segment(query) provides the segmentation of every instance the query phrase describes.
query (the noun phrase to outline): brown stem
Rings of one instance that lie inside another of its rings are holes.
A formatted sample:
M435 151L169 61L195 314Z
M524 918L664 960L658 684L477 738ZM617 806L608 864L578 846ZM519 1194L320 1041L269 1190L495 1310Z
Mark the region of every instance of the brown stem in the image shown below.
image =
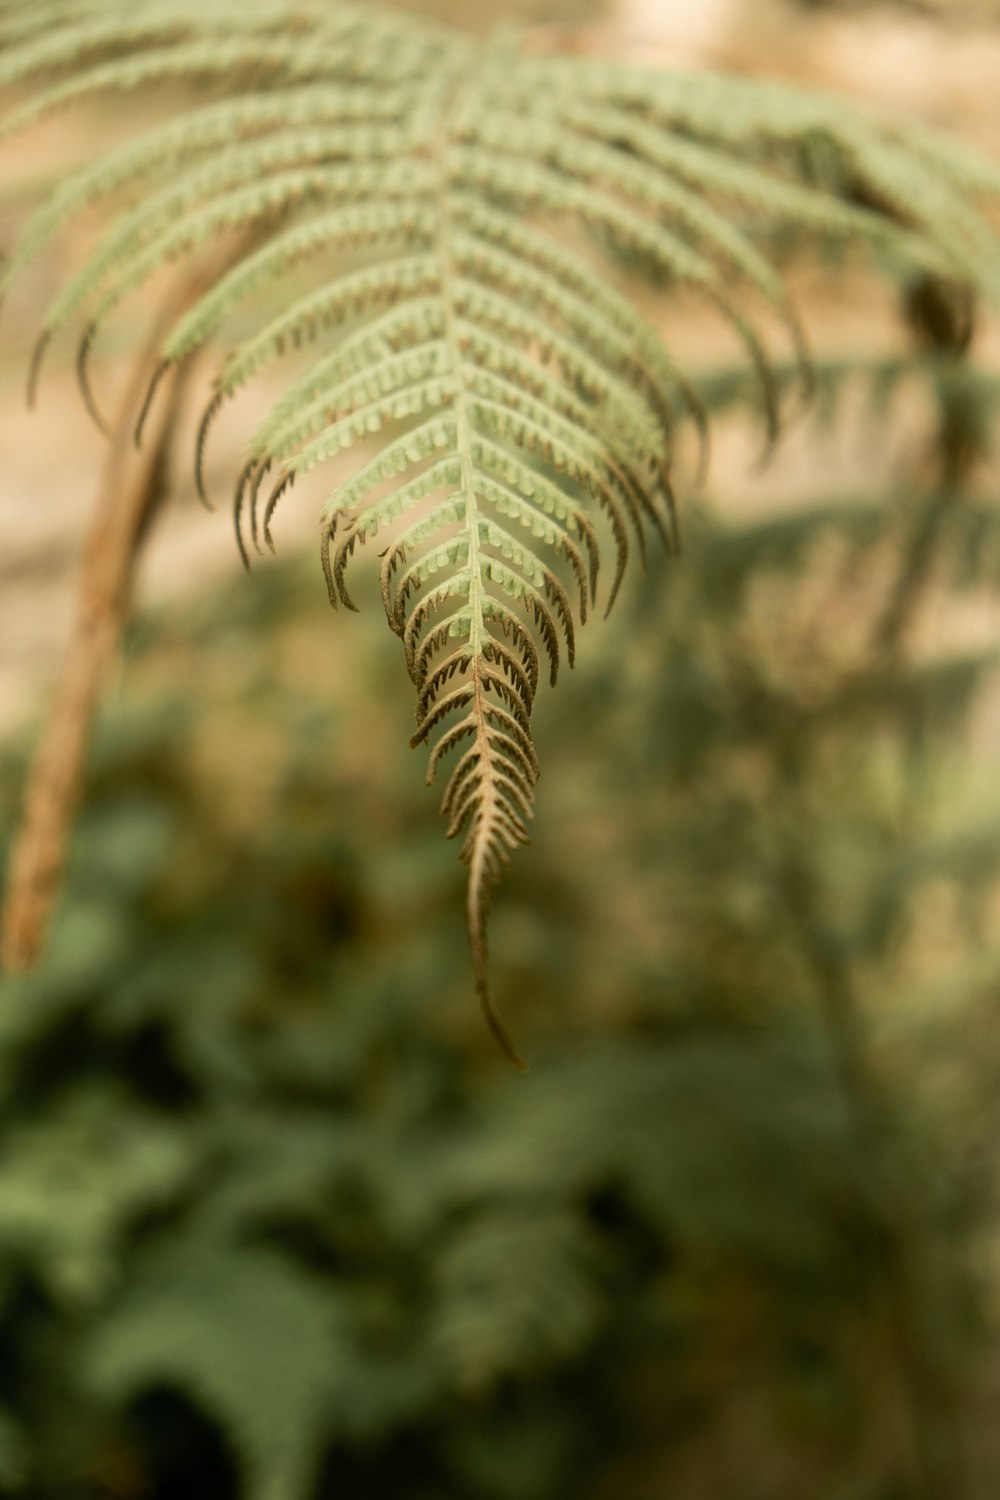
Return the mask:
M82 563L75 628L57 679L48 717L29 775L21 823L12 847L0 937L0 965L12 972L32 967L42 951L48 923L61 883L71 825L80 800L92 723L106 674L117 653L128 616L137 560L151 520L164 494L169 449L176 424L187 365L165 373L159 404L149 418L144 446L137 451L133 437L155 366L158 348L174 320L205 286L207 267L175 284L156 317L146 348L137 360L116 422Z
M978 431L975 416L969 413L964 391L959 387L946 390L942 403L942 416L935 439L937 482L915 519L903 548L897 573L881 614L873 627L872 660L883 669L890 667L897 656L933 581L933 571L949 524L968 489L969 478L982 455L983 438Z

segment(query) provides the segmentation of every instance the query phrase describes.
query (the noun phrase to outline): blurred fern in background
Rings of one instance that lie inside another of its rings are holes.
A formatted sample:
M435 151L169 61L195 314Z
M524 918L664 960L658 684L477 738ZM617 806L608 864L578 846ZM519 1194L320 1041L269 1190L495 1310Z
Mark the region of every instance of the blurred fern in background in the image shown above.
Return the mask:
M1000 857L991 779L970 774L962 726L988 698L994 654L906 651L921 609L996 580L1000 526L981 489L996 386L939 352L867 370L832 364L818 373L835 407L851 380L891 403L902 381L922 383L939 405L925 496L844 494L736 527L704 508L689 524L684 565L651 582L602 636L586 677L539 732L565 766L500 922L499 969L536 1062L526 1080L500 1073L465 1003L464 944L452 900L453 872L401 759L349 754L351 737L387 742L377 696L362 713L301 670L293 643L318 626L308 577L286 564L243 589L135 625L126 705L105 716L65 906L43 971L6 986L1 1023L2 1492L17 1495L324 1497L619 1497L882 1497L987 1491L1000 1472L989 1419L991 1330L985 1268L995 1181L996 945L987 925ZM392 670L373 623L358 638L368 681ZM701 382L706 401L721 407L733 388L723 373Z

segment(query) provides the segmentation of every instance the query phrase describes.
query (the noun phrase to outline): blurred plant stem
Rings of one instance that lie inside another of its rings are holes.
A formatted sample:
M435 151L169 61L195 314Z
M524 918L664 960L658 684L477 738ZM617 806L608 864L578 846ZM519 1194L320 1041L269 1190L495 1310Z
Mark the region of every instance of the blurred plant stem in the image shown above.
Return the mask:
M867 1177L867 1197L883 1251L881 1285L884 1314L894 1352L903 1404L909 1419L907 1464L915 1500L970 1500L976 1493L962 1420L957 1378L936 1329L929 1326L935 1311L952 1304L950 1268L945 1264L924 1209L920 1189L898 1152L890 1102L871 1055L861 999L834 934L823 920L824 904L809 860L804 856L792 817L781 822L779 880L792 930L812 977L817 1006L847 1108L858 1161Z
M955 1274L931 1225L921 1188L897 1148L894 1105L872 1056L861 997L842 946L824 918L825 905L815 869L798 830L809 825L794 814L803 755L794 752L785 758L788 797L784 815L778 822L778 880L794 936L813 981L816 1002L856 1139L857 1159L867 1173L870 1205L884 1250L882 1284L885 1316L894 1350L903 1400L909 1415L909 1467L916 1500L971 1500L977 1493L963 1420L961 1383L938 1329L932 1326L935 1312L954 1306ZM983 452L983 438L958 378L946 384L930 460L937 473L929 501L913 516L882 611L876 613L871 633L868 670L875 677L897 668L906 635L926 598L949 515ZM941 354L964 353L971 330L957 336L947 327L933 342Z
M29 776L21 824L12 845L0 932L0 964L11 973L31 968L42 951L49 919L61 886L70 830L81 797L88 743L103 684L117 652L128 617L138 559L152 521L166 491L170 452L190 365L181 366L165 374L163 397L148 423L145 445L138 449L133 435L145 404L162 339L177 317L207 285L219 269L218 257L175 282L154 319L145 347L136 359L116 421L83 558L74 628L53 692L50 710Z

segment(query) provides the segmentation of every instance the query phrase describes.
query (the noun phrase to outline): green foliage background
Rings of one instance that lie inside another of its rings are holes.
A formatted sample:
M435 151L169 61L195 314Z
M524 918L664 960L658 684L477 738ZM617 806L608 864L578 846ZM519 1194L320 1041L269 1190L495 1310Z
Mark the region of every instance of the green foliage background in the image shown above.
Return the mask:
M988 584L996 514L970 487L804 506L736 528L707 506L689 514L684 559L656 565L539 728L552 772L534 851L515 875L495 929L496 976L533 1066L523 1079L500 1064L471 1004L454 866L414 769L392 730L394 663L375 610L352 621L340 656L308 564L284 563L135 625L119 701L106 712L52 954L36 977L5 983L0 1023L0 1493L25 1496L466 1497L480 1500L740 1495L741 1500L929 1495L940 1471L996 1482L989 1436L996 1047L995 792L959 729L987 695L993 653L908 653L886 636L886 605ZM939 395L938 448L965 432L978 462L993 386L936 358L909 369ZM9 829L23 765L16 747L3 760L4 815ZM864 374L865 390L898 385L899 370ZM704 382L717 404L730 386Z

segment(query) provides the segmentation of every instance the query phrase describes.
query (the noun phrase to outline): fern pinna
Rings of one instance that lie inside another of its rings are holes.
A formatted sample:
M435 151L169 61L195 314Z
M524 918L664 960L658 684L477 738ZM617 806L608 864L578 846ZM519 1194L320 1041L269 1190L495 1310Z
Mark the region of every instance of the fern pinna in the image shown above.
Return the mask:
M220 364L197 438L197 487L213 422L223 405L288 349L314 345L316 353L251 437L233 500L239 549L270 542L276 504L293 482L358 442L377 443L322 506L321 551L331 602L353 608L347 573L360 543L380 538L382 600L417 692L416 743L430 747L429 780L444 778L442 808L468 868L468 919L479 998L500 1045L518 1060L490 1002L485 922L490 894L512 850L526 839L539 770L529 724L540 679L574 657L575 625L585 619L610 551L609 608L632 552L674 535L670 461L677 416L701 420L687 381L624 286L628 276L695 293L734 328L759 383L769 435L776 433L784 391L768 346L781 335L806 380L809 362L781 277L764 250L797 237L866 247L911 277L928 276L994 293L1000 283L998 242L979 202L1000 194L1000 171L941 136L787 88L697 73L660 71L533 50L530 33L485 44L363 6L307 0L137 0L125 10L108 0L10 0L0 6L0 82L19 96L0 121L2 139L56 111L101 96L196 84L173 115L67 177L26 227L4 270L5 291L82 209L107 198L118 205L103 239L49 307L30 372L33 391L47 344L66 324L78 325L80 380L91 409L90 358L96 335L120 302L168 262L229 234L230 262L163 342L161 373L183 361L239 314L241 335ZM303 282L303 262L330 248L351 252L337 272ZM281 305L264 295L284 277L289 292Z

